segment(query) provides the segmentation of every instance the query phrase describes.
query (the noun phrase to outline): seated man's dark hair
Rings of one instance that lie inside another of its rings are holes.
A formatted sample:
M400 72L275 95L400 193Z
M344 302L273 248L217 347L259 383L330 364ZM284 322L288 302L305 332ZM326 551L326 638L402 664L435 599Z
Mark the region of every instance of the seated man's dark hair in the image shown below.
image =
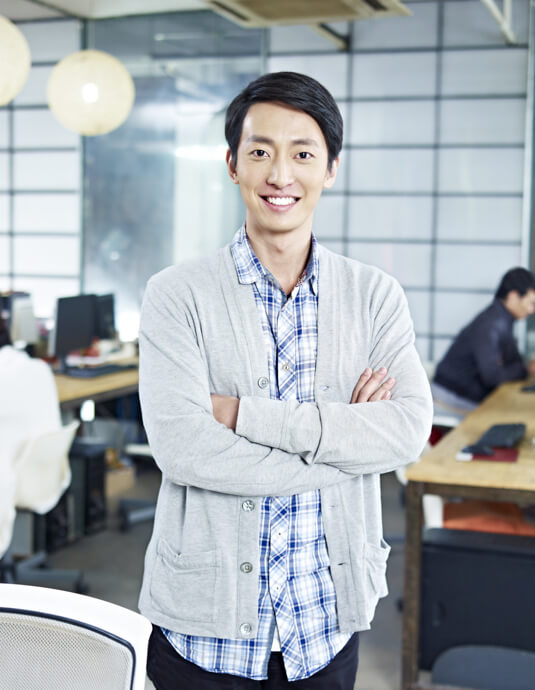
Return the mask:
M11 340L9 330L6 321L0 316L0 348L7 345L11 345Z
M328 151L328 165L330 169L334 160L338 157L342 146L343 134L343 120L335 100L327 89L313 78L299 73L291 72L277 72L264 75L251 82L230 104L226 113L225 134L234 164L235 164L244 119L249 109L253 104L265 102L278 103L303 111L314 119L320 127L326 142Z
M519 267L508 270L502 278L494 297L498 299L504 300L511 291L516 291L520 296L524 296L529 290L535 290L535 275L525 268Z

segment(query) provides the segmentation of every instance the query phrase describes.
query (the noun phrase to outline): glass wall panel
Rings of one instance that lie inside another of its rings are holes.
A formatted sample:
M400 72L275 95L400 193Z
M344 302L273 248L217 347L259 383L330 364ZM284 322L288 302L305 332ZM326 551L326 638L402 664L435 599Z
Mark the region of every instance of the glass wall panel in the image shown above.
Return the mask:
M328 89L335 98L344 98L348 97L347 88L347 60L344 54L338 55L328 55L316 56L312 55L294 56L272 56L268 58L267 72L290 71L305 73L316 79Z
M79 231L80 225L80 203L77 194L14 194L14 232L60 232L75 233Z
M438 287L447 288L466 288L495 290L501 277L507 270L520 264L520 246L497 246L444 244L437 247L437 266L436 283Z
M443 100L440 105L441 115L440 140L441 144L516 144L523 145L525 130L525 113L526 101L522 98L515 99Z
M9 258L10 254L10 239L8 235L0 235L0 273L5 274L9 272L10 262Z
M438 201L438 220L437 233L439 238L443 240L505 241L520 242L522 227L522 198L512 197L440 197Z
M79 254L79 241L77 237L45 237L21 235L14 235L14 270L18 274L78 276L80 259Z
M38 318L44 318L51 319L54 313L56 301L59 297L79 295L80 291L79 279L65 278L56 277L52 278L48 277L44 278L35 277L15 276L13 283L13 290L29 292L32 296L32 300L35 313ZM49 328L53 327L53 323L50 319Z
M382 149L370 150L351 150L351 189L360 192L414 192L427 193L433 190L433 150Z
M18 106L23 105L47 105L47 88L48 80L53 69L53 66L33 66L26 82L20 93L14 100L14 104Z
M428 287L430 278L431 252L431 244L405 244L384 242L380 243L350 242L348 246L348 255L362 262L377 266L397 278L404 288L418 287Z
M431 196L398 196L394 197L357 195L350 198L349 203L349 219L348 230L350 238L399 239L430 239L432 230L432 211L433 201Z
M313 26L281 26L272 28L269 32L269 49L270 53L274 53L327 52L333 52L335 46L332 41L314 30ZM348 22L336 22L328 24L333 30L342 35L346 35L349 29Z
M14 190L78 190L80 185L80 151L71 152L19 152L14 154Z
M408 4L413 15L409 17L389 17L383 18L379 21L359 21L354 23L354 50L363 50L394 49L417 47L436 47L438 39L438 7L436 2L417 2Z
M71 20L64 21L38 22L23 23L18 26L25 36L29 44L33 63L55 61L79 50L81 25L79 21Z
M444 46L469 46L506 45L506 40L498 24L489 11L480 0L444 1ZM519 43L527 43L529 28L529 3L524 0L512 2L512 22L513 30ZM497 3L500 8L501 3ZM414 3L411 7L415 7Z
M430 331L430 292L424 291L406 290L406 295L408 302L411 315L416 333L428 334Z
M6 232L9 228L9 196L5 194L0 194L0 232Z
M42 110L15 110L14 115L14 147L19 148L49 148L78 147L79 135L67 129L58 122L50 110L47 108Z
M433 145L435 137L435 124L434 117L435 105L434 101L380 102L356 102L351 109L351 143L358 145L406 145L410 144L423 145Z
M453 148L441 150L439 158L439 190L443 192L464 193L493 193L522 194L523 188L523 149L485 149Z
M524 94L526 87L528 50L519 48L508 50L476 50L444 51L442 58L442 92L444 96L459 95L513 95Z
M314 215L313 230L317 238L321 240L324 238L334 238L341 239L344 235L344 215L345 197L333 194L328 196L324 195L321 198L315 210Z
M417 52L413 53L358 54L353 56L353 98L381 98L390 99L395 97L434 96L436 89L436 52Z
M0 152L0 190L7 190L9 187L9 159L8 154Z
M8 112L5 110L0 110L0 148L9 148L9 141L8 118Z

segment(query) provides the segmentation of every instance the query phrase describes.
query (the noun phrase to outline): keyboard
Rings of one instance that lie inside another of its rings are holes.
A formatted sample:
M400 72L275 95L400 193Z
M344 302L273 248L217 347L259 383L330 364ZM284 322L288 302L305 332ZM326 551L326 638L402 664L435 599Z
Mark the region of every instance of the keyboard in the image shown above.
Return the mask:
M137 364L107 364L88 367L67 367L63 374L70 377L79 378L93 378L101 376L120 372L137 368Z
M479 439L473 444L463 449L463 452L467 452L478 455L491 455L494 448L514 448L521 442L525 435L526 427L525 423L511 423L509 424L500 424L494 425L487 429Z

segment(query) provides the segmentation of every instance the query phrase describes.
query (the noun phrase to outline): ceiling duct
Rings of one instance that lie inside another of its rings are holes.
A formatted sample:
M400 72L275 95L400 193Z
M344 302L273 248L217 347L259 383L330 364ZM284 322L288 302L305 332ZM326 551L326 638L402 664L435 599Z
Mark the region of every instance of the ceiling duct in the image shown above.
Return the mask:
M410 10L399 0L271 0L267 2L263 0L205 0L207 5L227 18L243 26L250 27L264 27L297 24L320 24L325 22L344 21L352 21L377 17L411 15Z

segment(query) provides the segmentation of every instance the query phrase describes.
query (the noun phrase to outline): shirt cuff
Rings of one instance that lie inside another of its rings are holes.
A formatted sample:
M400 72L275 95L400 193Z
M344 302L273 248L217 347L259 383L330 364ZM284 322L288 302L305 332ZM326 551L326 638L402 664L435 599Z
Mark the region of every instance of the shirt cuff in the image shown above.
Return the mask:
M281 448L287 421L287 411L283 401L257 397L247 396L241 398L236 426L236 434L246 438L251 442L275 448Z

